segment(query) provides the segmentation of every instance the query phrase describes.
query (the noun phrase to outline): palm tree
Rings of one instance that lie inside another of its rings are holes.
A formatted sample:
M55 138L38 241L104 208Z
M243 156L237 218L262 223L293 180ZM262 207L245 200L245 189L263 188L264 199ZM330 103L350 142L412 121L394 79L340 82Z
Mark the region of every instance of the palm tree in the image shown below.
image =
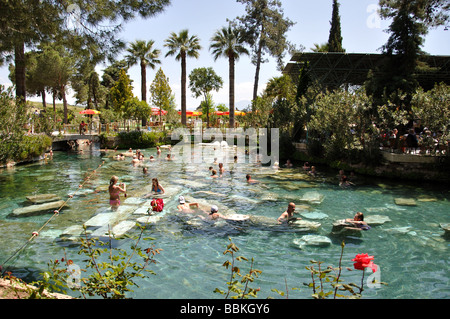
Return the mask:
M244 46L244 41L243 34L237 29L229 27L224 27L216 32L211 39L212 44L210 46L210 51L212 48L212 52L215 61L221 56L229 58L229 125L232 129L235 124L234 114L235 110L234 98L235 74L235 61L237 61L242 54L249 54L248 50Z
M169 50L165 56L176 55L175 57L177 61L181 60L181 121L182 125L186 125L186 57L190 57L199 58L199 50L201 50L200 41L198 37L194 35L189 37L187 29L183 29L177 34L174 32L171 33L169 38L165 40L164 46L168 48Z
M143 40L136 40L135 42L131 43L129 48L127 50L130 54L125 56L125 58L129 66L136 65L139 61L141 69L141 100L147 102L146 79L146 69L148 66L155 70L156 64L161 64L161 61L158 59L161 51L153 48L154 42L152 39L147 42ZM146 118L142 118L142 125L145 126L146 124Z

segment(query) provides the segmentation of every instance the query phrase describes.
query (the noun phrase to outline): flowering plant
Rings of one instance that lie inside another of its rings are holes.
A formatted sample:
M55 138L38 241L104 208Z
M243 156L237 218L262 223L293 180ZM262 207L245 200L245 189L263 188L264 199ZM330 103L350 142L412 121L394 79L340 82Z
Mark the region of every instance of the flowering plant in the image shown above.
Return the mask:
M371 261L374 259L374 256L370 256L366 253L364 254L357 254L354 259L351 260L354 261L355 261L354 266L354 268L360 270L364 270L368 267L372 269L373 272L376 272L378 268L378 266Z

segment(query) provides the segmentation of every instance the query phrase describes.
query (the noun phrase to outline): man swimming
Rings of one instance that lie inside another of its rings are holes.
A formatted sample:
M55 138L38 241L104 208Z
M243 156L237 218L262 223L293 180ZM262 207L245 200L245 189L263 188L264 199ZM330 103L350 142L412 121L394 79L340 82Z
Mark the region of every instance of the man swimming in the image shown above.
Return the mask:
M179 196L179 204L177 207L178 211L181 211L185 213L192 213L193 211L191 208L191 206L195 206L198 208L199 208L199 204L197 203L186 203L184 196Z
M220 218L226 219L226 217L218 212L218 207L216 205L212 205L211 208L211 210L208 216L210 219L215 220L219 218Z
M288 204L288 207L286 211L281 214L277 221L280 224L286 222L288 222L293 219L294 219L293 215L295 211L295 203L292 202ZM302 219L300 218L294 218L297 220Z

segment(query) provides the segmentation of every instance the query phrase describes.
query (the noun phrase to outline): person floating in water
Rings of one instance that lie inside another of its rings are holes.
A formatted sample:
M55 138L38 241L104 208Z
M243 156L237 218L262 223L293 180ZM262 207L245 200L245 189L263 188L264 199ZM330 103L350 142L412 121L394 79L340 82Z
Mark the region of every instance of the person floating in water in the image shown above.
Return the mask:
M250 184L255 184L260 182L257 180L252 179L250 174L247 174L246 177L247 183Z
M370 230L370 226L365 222L364 221L364 216L362 212L357 212L354 217L353 219L346 219L345 221L355 226L355 228L366 230Z
M179 196L179 204L177 207L178 211L181 211L185 213L190 213L194 211L190 208L193 207L199 207L199 204L197 203L186 203L184 196Z
M291 161L289 160L291 159L287 159L285 166L287 168L293 168L293 165Z
M309 172L308 170L308 175L315 177L317 174L316 168L315 166L311 166L311 168Z
M295 203L292 202L288 204L288 207L286 211L281 214L277 221L279 224L284 223L286 223L292 220L299 220L302 218L294 218L293 215L295 211Z
M126 187L125 183L121 183L118 187L116 184L118 181L118 177L116 176L112 176L110 180L109 190L110 198L110 204L112 209L117 209L120 205L120 195L119 197L120 192L125 193L125 197L127 196L126 193Z
M340 179L339 185L340 187L345 188L352 186L356 185L355 184L349 181L347 176L346 175L342 175L344 176L341 176L341 181Z
M222 177L224 172L225 172L225 170L223 166L223 163L219 163L218 165L219 169L219 176Z
M216 205L212 205L211 208L210 212L208 216L208 218L212 219L213 220L217 220L215 219L221 218L226 219L226 217L218 212L218 207Z
M210 177L213 178L218 178L219 176L218 177L217 172L214 168L213 170L212 168Z

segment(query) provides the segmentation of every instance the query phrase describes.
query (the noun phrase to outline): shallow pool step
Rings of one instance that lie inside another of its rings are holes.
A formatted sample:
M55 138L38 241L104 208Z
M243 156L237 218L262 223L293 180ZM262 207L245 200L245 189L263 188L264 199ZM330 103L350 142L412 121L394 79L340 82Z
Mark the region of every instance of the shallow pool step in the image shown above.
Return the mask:
M13 211L10 216L17 217L23 217L39 215L48 213L52 212L53 214L53 211L60 208L65 202L66 201L61 200L59 201L51 202L47 203L32 205L15 209Z

